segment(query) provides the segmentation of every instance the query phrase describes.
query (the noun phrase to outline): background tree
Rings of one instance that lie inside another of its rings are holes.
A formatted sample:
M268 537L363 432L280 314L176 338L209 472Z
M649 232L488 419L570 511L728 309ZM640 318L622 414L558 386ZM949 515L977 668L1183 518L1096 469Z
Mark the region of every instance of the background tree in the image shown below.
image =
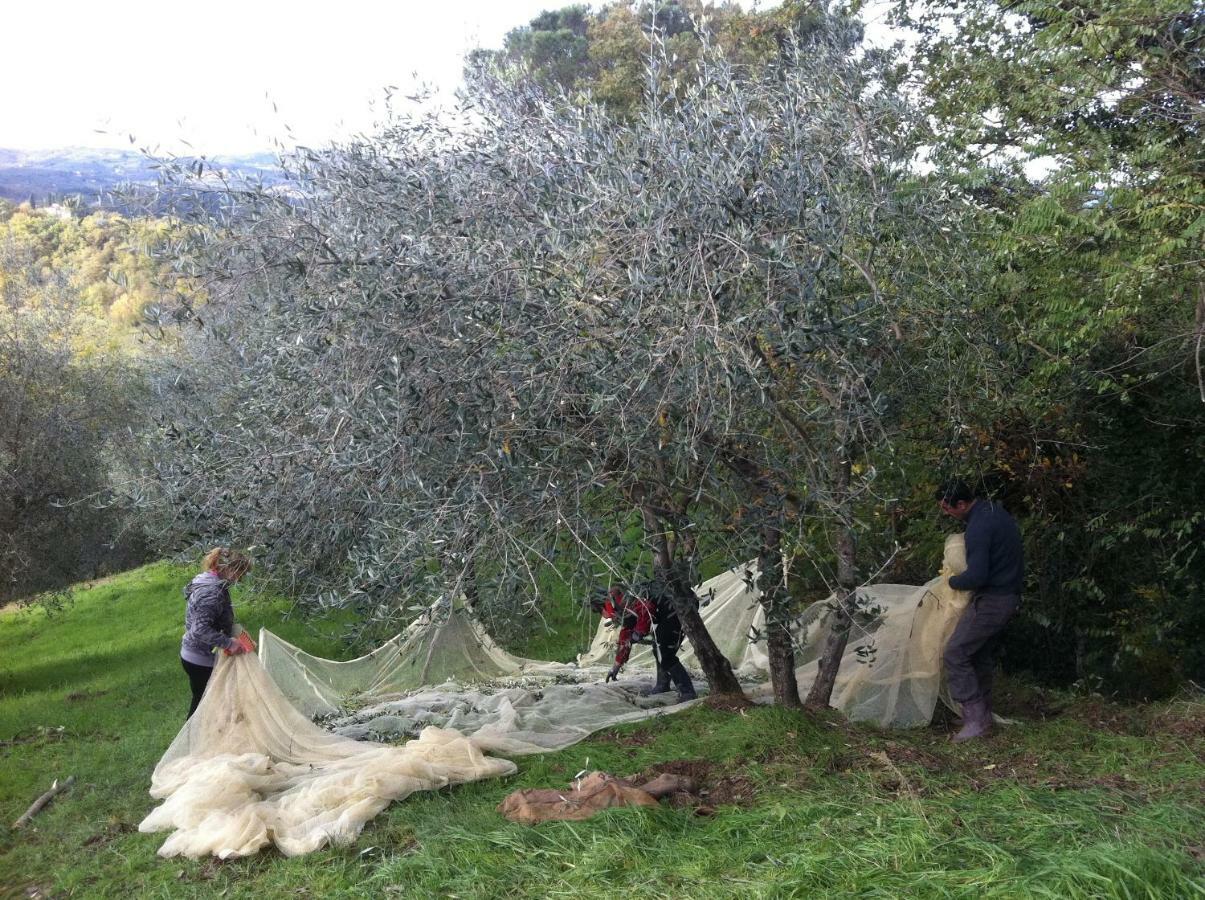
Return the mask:
M1204 660L1191 644L1203 624L1197 598L1205 582L1200 552L1205 525L1195 500L1205 489L1201 372L1202 273L1205 196L1201 144L1203 77L1201 46L1204 23L1199 5L1184 2L976 3L899 4L898 21L919 30L915 73L927 97L935 159L943 176L966 187L980 207L979 244L994 270L972 301L979 326L997 335L1000 360L989 396L964 406L937 440L946 466L976 469L1026 517L1033 595L1012 648L1015 658L1060 678L1104 679L1128 690L1165 690L1186 674L1200 677Z
M134 435L146 406L139 374L128 361L96 353L80 354L80 340L88 341L86 318L79 315L80 298L65 274L49 271L25 248L5 240L0 243L0 268L5 274L0 312L0 421L5 422L0 449L0 601L22 598L144 561L147 550L144 534L114 501L126 482L133 480Z
M35 306L41 303L43 285L50 285L52 294L64 280L73 293L69 307L79 318L77 328L81 351L144 355L158 348L154 345L138 342L135 327L142 323L145 309L175 304L181 296L189 296L194 304L204 301L197 285L170 276L170 268L155 260L156 250L171 244L174 224L164 219L145 217L131 218L107 211L73 211L69 208L33 209L24 204L12 208L7 216L0 215L0 242L9 248L6 265L0 266L0 291L8 292L11 305ZM58 303L62 297L47 302Z
M718 46L732 65L756 70L774 62L793 39L817 27L821 10L814 4L789 0L765 11L746 11L738 3L689 0L632 3L619 0L603 5L595 12L580 4L544 13L508 34L500 51L486 51L475 58L516 65L523 78L582 103L587 97L605 106L613 117L629 120L636 116L650 87L648 60L651 51L663 56L665 62L655 70L659 84L653 88L664 94L677 95L695 75L697 62L707 41Z

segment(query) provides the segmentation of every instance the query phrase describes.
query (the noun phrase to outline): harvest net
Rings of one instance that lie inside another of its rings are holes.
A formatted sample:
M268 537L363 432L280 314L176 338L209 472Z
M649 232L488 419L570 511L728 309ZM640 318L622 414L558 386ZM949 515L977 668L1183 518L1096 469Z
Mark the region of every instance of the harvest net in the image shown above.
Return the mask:
M602 728L661 714L674 698L640 696L652 681L656 661L649 646L635 646L618 684L600 683L615 654L616 630L600 624L589 648L570 664L515 657L498 646L463 603L433 606L403 634L363 657L341 663L315 657L265 630L261 632L260 655L267 670L293 704L308 715L322 717L333 731L355 738L411 736L427 725L454 728L477 739L484 748L514 754L561 749ZM858 589L859 615L839 671L831 703L852 719L897 727L912 727L930 722L942 685L942 651L970 596L951 589L944 574L921 586L878 584ZM757 568L751 563L734 568L698 586L702 616L710 634L754 699L769 698L768 659L763 639L765 616L756 588ZM810 605L795 622L797 677L802 692L815 680L820 654L831 627L833 604L828 600ZM962 535L947 539L943 572L958 572L966 568ZM699 681L696 658L688 642L679 656Z
M614 655L615 630L600 626L590 647L571 664L514 657L496 644L463 603L437 603L400 635L362 658L341 662L317 658L264 630L258 653L221 659L200 705L155 769L151 795L165 800L139 827L145 831L173 829L160 854L242 856L273 843L289 856L352 839L385 805L410 793L514 772L514 764L486 753L525 754L562 749L600 729L684 709L673 694L641 695L652 682L655 661L648 647L635 648L619 682L602 683ZM962 535L946 540L943 574L922 586L870 585L858 590L860 610L834 686L832 704L852 719L898 728L929 723L942 689L942 651L970 596L949 588L947 575L966 569ZM756 568L749 563L719 575L697 588L707 629L754 699L769 699L768 661L761 636L765 620L755 587ZM797 676L802 693L812 684L833 617L831 600L810 605L795 623ZM413 738L401 746L372 743L369 739ZM695 657L687 644L679 657L693 670Z
M140 832L173 831L158 852L162 855L241 857L273 844L288 856L308 853L328 843L343 844L353 841L366 823L390 803L414 792L514 773L513 762L487 757L474 741L454 731L426 728L414 739L398 747L359 741L325 731L297 710L281 693L254 653L219 658L200 705L161 758L152 775L151 796L165 800L140 823Z

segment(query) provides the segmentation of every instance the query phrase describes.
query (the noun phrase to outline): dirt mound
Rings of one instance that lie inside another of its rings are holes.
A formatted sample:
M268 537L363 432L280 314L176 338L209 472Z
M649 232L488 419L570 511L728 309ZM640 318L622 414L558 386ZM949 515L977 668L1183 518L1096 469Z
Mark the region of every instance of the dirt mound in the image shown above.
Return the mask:
M752 779L744 775L724 772L715 762L699 759L679 759L655 764L629 780L635 783L665 775L679 776L690 780L695 784L694 795L690 802L684 803L681 797L671 798L671 804L677 806L687 805L693 807L701 814L713 814L716 807L725 805L748 806L756 801L758 793L757 785Z
M738 775L730 775L719 778L705 791L701 792L701 796L713 806L723 806L728 805L744 807L752 805L758 796L758 789L755 783L749 777Z
M700 786L705 786L709 781L714 764L710 761L699 759L680 759L655 764L648 769L628 779L636 783L650 780L660 775L667 774L677 775L691 778Z
M755 705L742 694L716 694L705 697L701 704L711 709L733 712L752 709Z

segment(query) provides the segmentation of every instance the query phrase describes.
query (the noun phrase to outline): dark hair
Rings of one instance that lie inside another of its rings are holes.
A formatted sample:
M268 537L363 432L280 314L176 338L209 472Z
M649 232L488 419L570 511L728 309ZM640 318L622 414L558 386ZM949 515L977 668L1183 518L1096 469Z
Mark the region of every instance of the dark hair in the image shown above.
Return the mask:
M935 493L935 499L952 505L962 502L970 502L977 498L967 483L962 480L956 479L947 481L940 485Z
M605 602L610 599L617 589L610 587L594 587L587 595L585 601L585 605L595 613L601 613Z

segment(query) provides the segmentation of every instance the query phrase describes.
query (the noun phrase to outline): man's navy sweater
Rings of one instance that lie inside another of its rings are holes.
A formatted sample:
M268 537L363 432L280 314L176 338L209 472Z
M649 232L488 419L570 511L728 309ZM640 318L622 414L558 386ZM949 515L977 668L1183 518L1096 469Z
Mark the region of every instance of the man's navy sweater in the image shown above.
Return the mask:
M952 588L988 594L1021 594L1024 580L1024 563L1021 536L1015 520L1000 504L980 498L973 505L966 520L965 538L967 561L966 571L950 578L949 583Z

